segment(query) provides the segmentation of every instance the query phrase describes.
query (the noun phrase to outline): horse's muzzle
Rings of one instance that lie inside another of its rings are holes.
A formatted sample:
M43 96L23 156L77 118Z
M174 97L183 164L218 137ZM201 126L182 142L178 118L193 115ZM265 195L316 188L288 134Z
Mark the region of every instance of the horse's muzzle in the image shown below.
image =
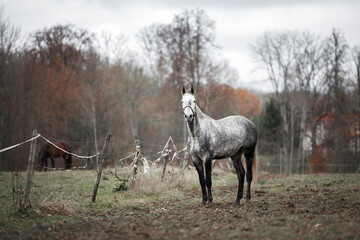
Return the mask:
M193 120L194 116L193 114L188 114L190 115L184 115L185 118L187 122L191 122Z

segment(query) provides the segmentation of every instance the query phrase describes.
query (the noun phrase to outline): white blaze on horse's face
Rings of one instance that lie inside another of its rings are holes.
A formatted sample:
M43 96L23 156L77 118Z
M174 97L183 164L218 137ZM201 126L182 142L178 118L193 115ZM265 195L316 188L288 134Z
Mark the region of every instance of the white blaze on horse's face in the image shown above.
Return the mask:
M193 94L189 93L184 93L182 97L182 107L184 115L185 118L187 122L191 122L193 119L196 112L196 104L195 97Z

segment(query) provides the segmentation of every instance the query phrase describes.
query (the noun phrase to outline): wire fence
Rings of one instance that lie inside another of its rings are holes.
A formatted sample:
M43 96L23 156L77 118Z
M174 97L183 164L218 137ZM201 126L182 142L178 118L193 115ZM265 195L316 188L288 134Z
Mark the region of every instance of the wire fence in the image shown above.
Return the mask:
M178 151L171 135L164 146L156 145L158 147L162 147L162 150L156 153L160 156L153 161L146 157L141 152L139 156L140 162L144 169L140 174L146 174L150 169L152 169L164 159L164 154L168 148L172 147L174 151L166 164L171 165L176 159L181 162L180 167L183 168L188 162L186 157L180 158L179 155L183 152L187 151L186 147ZM325 172L357 172L360 168L360 158L359 160L359 164L325 163L306 163L301 167L302 169L300 172L304 173ZM41 138L56 148L68 154L81 159L86 159L85 165L72 167L72 170L87 169L91 160L102 153L100 152L90 155L82 155L64 150L58 146L51 140L66 141L66 140L45 137L38 133L37 135L26 140L2 149L0 149L0 154L30 142L39 138ZM136 151L124 157L118 157L113 150L111 145L112 158L115 158L114 168L120 167L129 168L134 167ZM268 163L270 162L262 163L260 160L261 171L276 173L284 173L283 165L279 163ZM63 170L63 168L54 168L47 167L46 170L54 171L55 170ZM220 164L220 166L230 168L231 164L227 163L228 164ZM102 142L106 139L104 138L97 141L92 141L91 143L97 143ZM292 169L289 173L297 173L300 169ZM126 166L125 162L130 159L132 159L131 163ZM83 143L89 143L89 142L70 141L70 142ZM157 171L163 167L160 167L153 171Z
M0 154L25 144L31 142L29 161L27 172L27 178L24 197L21 191L18 195L24 198L24 204L21 204L21 207L26 207L30 204L29 200L32 178L34 171L35 162L36 140L41 138L54 147L69 155L82 159L87 159L85 166L79 166L72 168L72 170L83 169L87 169L90 159L102 155L98 163L97 161L96 174L96 179L91 197L91 201L95 202L99 184L100 182L104 163L106 158L111 159L113 163L113 168L108 168L108 173L114 175L119 181L128 182L132 187L137 180L137 175L149 176L150 171L161 179L165 178L167 166L174 164L176 159L178 159L180 164L177 173L182 172L186 167L188 163L187 157L187 149L186 147L180 150L178 150L171 136L158 154L160 155L156 160L151 161L142 154L140 141L137 141L135 145L135 152L121 158L118 157L114 151L110 140L111 134L108 135L105 141L102 151L91 155L80 155L64 149L59 146L47 138L37 133L35 129L32 137L26 140L0 150ZM314 173L320 171L326 171L330 170L332 172L348 167L357 168L355 164L320 163L318 164L305 164L301 167L308 169L307 173ZM262 170L268 172L280 171L276 173L281 173L282 165L269 162L265 162L262 164ZM227 159L225 168L232 169L231 164L231 160ZM47 168L47 170L65 170L60 168ZM109 144L110 146L110 157L106 154ZM185 153L183 158L179 157L179 154L183 153L184 151ZM121 174L118 174L118 169L121 165ZM124 162L129 159L133 160L127 164ZM142 165L142 169L140 169L140 165ZM216 159L214 163L215 166Z
M56 148L68 154L69 155L71 155L81 159L86 159L86 162L84 166L77 166L72 168L73 170L80 169L86 169L90 160L98 155L100 155L100 152L96 153L92 155L82 155L67 151L64 149L60 147L53 142L51 141L47 138L38 133L36 136L32 137L29 139L21 142L2 149L1 148L0 153L2 153L21 146L25 144L33 141L39 138L41 138ZM52 167L54 168L44 167L44 169L49 170L53 170L51 171L58 170L63 170L63 168L58 168ZM103 139L100 140L95 142L101 142L105 140Z
M129 169L129 173L131 171L135 164L137 165L141 164L143 168L137 173L142 174L148 174L150 170L154 172L159 171L164 167L155 167L160 164L161 160L168 161L165 165L172 165L175 159L182 160L178 155L187 150L186 147L178 151L176 146L171 135L164 146L155 145L163 149L158 153L159 157L153 161L146 157L140 152L138 156L139 161L140 162L136 163L137 157L135 159L136 151L126 156L121 158L116 155L112 147L112 143L110 141L111 149L111 157L114 163L115 173L117 168L122 167L124 170ZM91 155L82 155L72 152L66 150L62 148L57 145L52 141L50 139L59 141L70 142L62 139L49 138L45 137L38 133L35 137L31 137L26 140L0 150L0 154L30 142L36 139L41 138L54 147L64 152L69 155L82 159L86 159L85 164L81 166L77 166L70 168L73 170L88 169L90 161L97 156L101 154L101 152L96 153ZM166 156L169 159L166 159L164 154L169 147L170 149L170 145L175 150L171 158L167 156L171 152L168 152ZM50 171L64 170L64 168L45 167L42 169ZM131 163L127 165L124 161L132 159ZM100 142L105 140L105 138L100 140L91 143ZM80 143L77 141L70 141L75 142ZM85 143L90 143L88 142L82 142Z

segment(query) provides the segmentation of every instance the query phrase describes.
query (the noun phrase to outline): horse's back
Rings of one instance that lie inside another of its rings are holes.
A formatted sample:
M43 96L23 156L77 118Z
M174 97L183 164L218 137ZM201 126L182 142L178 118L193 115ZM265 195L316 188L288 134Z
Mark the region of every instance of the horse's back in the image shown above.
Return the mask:
M65 142L55 142L54 145L49 143L46 144L44 148L45 148L45 152L53 157L57 158L58 157L63 157L61 156L68 154L63 151L59 149L62 149L66 151L71 152L71 147L69 143ZM57 147L53 146L56 145Z
M231 139L234 143L242 146L248 148L255 147L257 141L258 133L257 129L255 125L252 121L245 117L237 115L231 116L217 120L216 119L216 123L220 136L225 139Z
M252 142L256 142L257 141L258 133L257 129L254 123L249 119L245 117L238 115L234 115L236 116L230 116L222 119L225 121L227 121L232 125L234 122L234 126L239 127L237 128L241 129L241 134L245 134L246 139L247 138L251 137L250 138L249 140Z

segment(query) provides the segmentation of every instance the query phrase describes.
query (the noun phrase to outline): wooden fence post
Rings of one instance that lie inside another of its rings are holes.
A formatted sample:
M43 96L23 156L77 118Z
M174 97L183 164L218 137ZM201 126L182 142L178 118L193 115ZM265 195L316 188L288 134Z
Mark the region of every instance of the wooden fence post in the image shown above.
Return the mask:
M164 159L164 164L163 166L162 177L161 176L162 180L165 176L166 168L168 160L169 159L170 153L172 150L168 148L166 148L165 153L164 152L162 156Z
M107 137L103 147L102 154L98 167L97 171L97 175L93 190L92 196L91 198L92 202L95 202L98 188L101 178L102 173L103 163L105 159L107 150L108 144L112 135L110 133Z
M184 171L187 166L187 165L189 161L190 156L188 155L190 155L187 150L185 150L184 157L184 158L181 162L181 171Z
M134 159L134 166L132 180L131 185L136 181L136 177L138 170L138 165L141 149L140 141L138 140L135 141L136 147L135 146L136 150L136 151Z
M25 208L29 206L30 206L30 202L29 198L30 194L32 180L35 162L36 143L37 138L31 141L29 160L27 170L27 179L25 188L24 199L24 206ZM37 130L35 128L33 131L33 136L34 138L37 134Z

